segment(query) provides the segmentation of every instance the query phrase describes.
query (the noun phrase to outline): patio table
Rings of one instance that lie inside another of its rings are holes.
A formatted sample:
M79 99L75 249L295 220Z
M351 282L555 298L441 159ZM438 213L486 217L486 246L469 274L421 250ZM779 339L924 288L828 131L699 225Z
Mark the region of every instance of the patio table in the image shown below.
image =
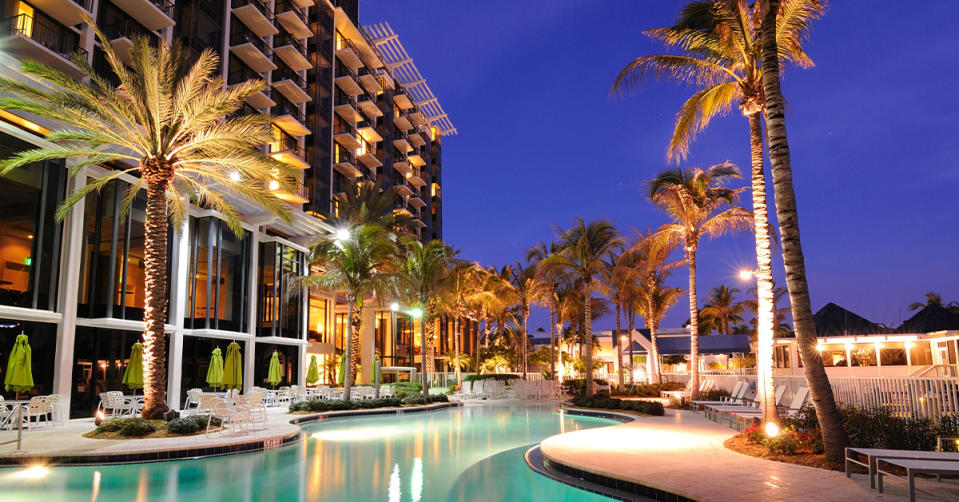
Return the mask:
M851 477L850 464L855 464L868 468L870 483L870 488L875 488L877 465L879 460L894 459L929 460L959 462L959 453L953 452L935 452L906 450L863 448L845 447L845 473L847 477ZM860 461L852 456L853 453L866 456L866 464Z

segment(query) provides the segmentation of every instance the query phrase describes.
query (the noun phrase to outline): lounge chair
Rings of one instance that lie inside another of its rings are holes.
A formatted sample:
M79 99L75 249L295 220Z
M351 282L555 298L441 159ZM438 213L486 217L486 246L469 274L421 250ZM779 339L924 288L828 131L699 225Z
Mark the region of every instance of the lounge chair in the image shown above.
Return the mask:
M777 400L777 410L781 415L793 418L797 417L799 413L805 405L808 397L808 387L800 387L794 396L788 408L780 407ZM762 414L761 410L734 411L730 415L730 423L735 416L737 423L737 430L742 430L745 426L745 422L754 418L761 418Z
M691 387L688 383L685 391L662 391L661 396L665 398L675 399L681 401L688 400L691 396ZM699 393L703 393L712 389L715 385L715 381L711 379L705 379L700 382Z
M959 452L938 452L906 450L849 447L845 447L845 473L847 477L851 477L850 465L855 464L867 468L870 482L870 487L875 488L879 461L894 460L918 460L959 462ZM865 462L858 459L857 455L865 456ZM955 464L958 468L959 464Z
M724 405L741 404L745 402L745 397L752 386L747 382L738 382L730 396L720 400L714 400L710 401L706 400L701 400L691 401L690 404L699 408L710 405Z
M902 479L904 477L883 468L882 464L886 464L906 470L906 474L905 478L908 484L909 502L916 502L914 478L918 474L927 474L936 475L938 480L943 475L955 475L959 474L959 462L945 460L903 459L881 458L877 460L876 475L877 473L877 487L879 492L883 493L883 476L890 476Z
M719 422L721 422L722 415L726 414L730 416L730 426L732 423L732 415L739 413L762 412L759 409L758 393L753 400L746 404L737 405L733 404L717 405L708 405L704 407L707 418L717 417ZM786 386L776 386L774 392L774 402L778 405L785 394Z

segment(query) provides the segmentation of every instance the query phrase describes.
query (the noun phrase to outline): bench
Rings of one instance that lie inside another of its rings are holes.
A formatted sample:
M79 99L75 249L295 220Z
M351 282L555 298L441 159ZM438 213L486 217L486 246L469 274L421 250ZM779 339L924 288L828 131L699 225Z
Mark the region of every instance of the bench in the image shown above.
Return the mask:
M886 449L846 447L845 452L845 473L847 477L851 477L850 464L860 465L868 469L870 484L870 488L876 488L877 461L891 459L940 461L959 462L959 453L953 452L937 452L906 450ZM866 457L866 463L860 462L853 454L858 454ZM959 469L959 463L955 466Z
M891 466L895 466L906 470L906 478L908 485L909 498L910 502L916 502L915 490L914 479L917 474L933 474L937 476L937 480L941 475L959 474L959 464L955 461L932 460L896 459L882 458L877 461L877 464L887 464ZM881 494L883 491L883 475L899 478L903 477L877 466L878 490Z

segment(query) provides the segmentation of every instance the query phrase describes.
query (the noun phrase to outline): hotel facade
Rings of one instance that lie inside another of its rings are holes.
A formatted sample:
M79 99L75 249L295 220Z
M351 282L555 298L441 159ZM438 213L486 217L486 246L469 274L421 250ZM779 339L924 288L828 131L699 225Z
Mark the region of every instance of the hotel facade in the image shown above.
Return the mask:
M309 241L334 229L325 221L337 213L336 194L375 180L403 195L393 209L415 217L420 240L442 239L442 142L457 131L388 24L360 27L357 1L303 0L77 0L1 0L0 72L20 79L19 61L34 58L68 73L79 74L69 55L78 54L105 74L105 57L92 29L83 22L83 12L93 18L122 58L127 57L135 34L181 43L192 56L209 47L221 55L220 70L227 86L251 79L264 79L269 89L249 99L243 113L271 113L274 141L263 147L273 156L300 169L295 190L275 193L296 210L293 223L283 222L247 200L233 201L243 214L244 236L234 235L217 212L192 207L188 225L171 235L169 250L169 314L167 326L168 403L178 408L187 389L204 386L211 351L235 341L242 346L245 388L265 385L270 356L279 353L284 385L304 385L307 365L314 355L321 366L321 383L334 377L332 365L344 348L346 308L342 296L330 291L303 290L293 295L284 294L293 278L313 272L305 257ZM124 190L134 178L122 178L81 203L60 223L53 217L58 204L92 177L117 166L93 166L68 179L69 163L50 161L15 170L0 178L0 359L5 361L16 335L24 331L31 339L36 394L60 393L69 404L70 417L91 416L104 390L127 390L119 384L132 344L141 337L144 290L144 194L137 196L128 214L120 211ZM418 367L421 331L406 314L378 305L363 309L360 382L371 381L375 357L386 367ZM44 144L43 133L57 125L25 113L0 112L0 158ZM452 323L437 318L437 357L452 346ZM460 332L465 353L474 350L476 323L466 322Z

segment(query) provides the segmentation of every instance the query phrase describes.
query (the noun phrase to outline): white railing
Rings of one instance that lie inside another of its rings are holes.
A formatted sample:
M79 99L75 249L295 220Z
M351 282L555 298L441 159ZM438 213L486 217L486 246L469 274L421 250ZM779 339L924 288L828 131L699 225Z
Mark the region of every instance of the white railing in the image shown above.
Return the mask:
M829 378L837 403L863 409L885 409L895 416L917 418L937 419L944 416L959 416L959 378L945 377L854 377L845 376ZM785 385L787 390L781 402L789 403L798 388L807 386L804 376L774 376L775 385ZM716 388L732 391L736 383L743 380L755 383L756 376L714 375L705 375L701 378L714 380ZM688 382L689 374L663 374L664 381Z
M430 382L430 387L448 387L457 383L455 372L434 372L429 374ZM544 380L543 374L539 372L530 372L525 374L526 381L537 381ZM418 373L414 376L413 381L422 383L422 373ZM515 375L519 378L523 378L523 372L510 372L505 374ZM473 372L462 372L461 374L464 379L467 376L477 374Z

